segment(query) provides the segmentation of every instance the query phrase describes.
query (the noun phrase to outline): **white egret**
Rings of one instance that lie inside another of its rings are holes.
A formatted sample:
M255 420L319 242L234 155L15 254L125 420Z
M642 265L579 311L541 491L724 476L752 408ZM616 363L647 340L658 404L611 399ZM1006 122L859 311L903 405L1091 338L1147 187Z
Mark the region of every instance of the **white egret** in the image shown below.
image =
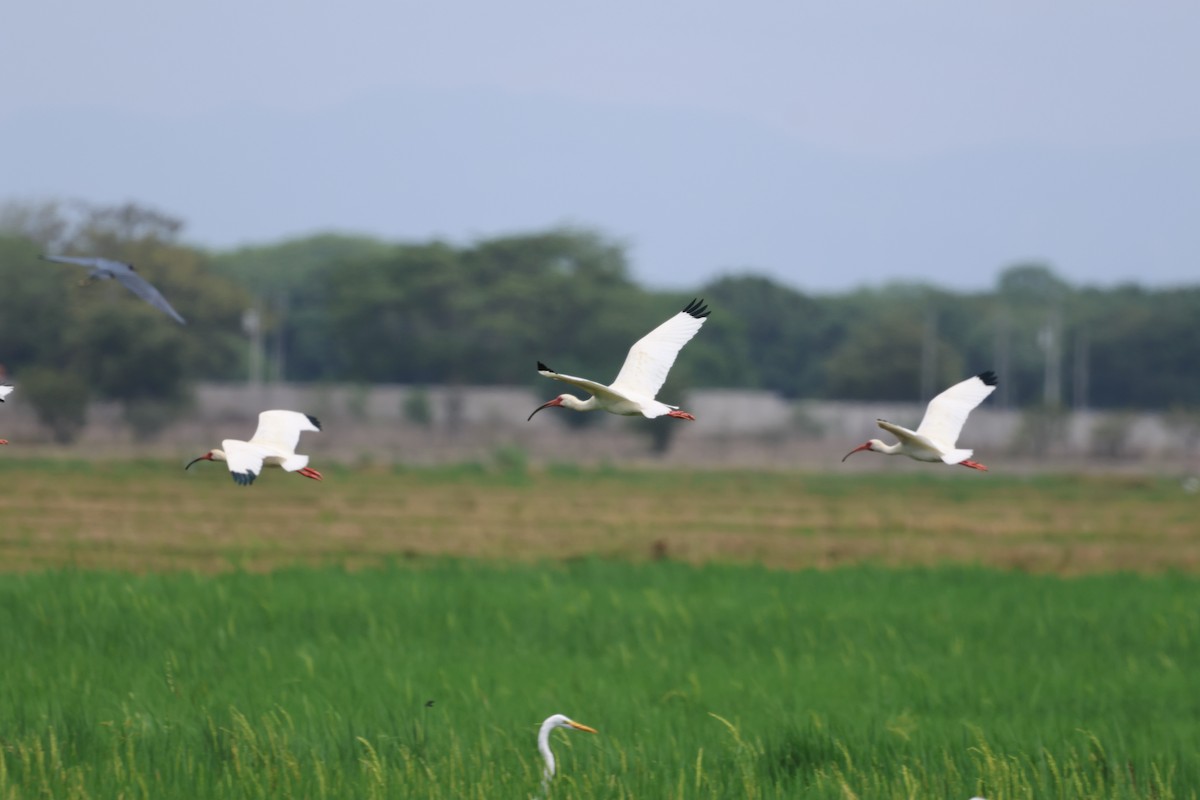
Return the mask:
M538 736L538 748L545 761L542 786L544 792L550 781L556 775L556 763L554 755L550 748L549 739L552 730L559 727L573 729L595 734L599 732L590 727L574 721L562 714L554 714L546 719L542 724Z
M254 482L264 466L274 466L316 480L322 480L322 474L307 466L310 457L294 453L302 431L321 431L321 426L316 418L299 412L284 410L268 410L260 413L258 427L249 441L223 439L222 449L214 449L188 463L184 469L201 460L226 461L235 483L246 486Z
M639 340L631 348L617 377L609 386L587 379L558 373L539 361L537 365L539 374L574 386L592 395L584 401L571 394L562 394L534 410L528 419L544 408L561 407L577 411L603 410L613 414L654 418L664 415L694 421L693 415L656 400L655 396L661 388L680 350L699 330L710 313L702 300L695 299L682 310Z
M996 374L991 371L986 371L950 387L931 400L922 421L915 432L881 419L876 421L879 427L892 433L901 440L891 446L877 439L872 439L849 452L842 458L843 463L853 453L866 450L890 455L901 454L920 461L946 463L986 471L986 466L970 460L974 450L956 449L955 445L968 414L994 391L998 382Z

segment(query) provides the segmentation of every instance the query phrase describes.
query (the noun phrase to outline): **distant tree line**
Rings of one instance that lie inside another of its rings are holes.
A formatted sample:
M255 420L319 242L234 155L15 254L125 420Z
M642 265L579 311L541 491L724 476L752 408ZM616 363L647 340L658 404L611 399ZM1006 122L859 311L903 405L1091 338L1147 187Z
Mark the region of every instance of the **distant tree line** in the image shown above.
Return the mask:
M43 405L58 405L57 422L66 438L90 397L120 401L135 429L149 435L186 405L193 381L271 380L422 384L541 384L533 367L539 359L561 370L606 380L616 375L629 344L694 296L704 297L713 310L709 322L680 358L667 389L677 397L688 387L737 387L771 390L788 397L919 401L967 374L994 368L1003 378L995 402L1013 407L1200 408L1200 285L1152 290L1133 285L1104 288L1070 286L1042 263L1006 267L990 292L958 293L923 284L898 284L816 296L754 274L731 275L684 292L646 289L633 280L622 243L592 231L567 228L460 243L395 243L362 236L322 235L216 253L185 244L180 220L136 205L10 204L0 209L0 363ZM77 286L81 271L36 260L42 251L104 256L135 263L190 322L180 327L115 285Z

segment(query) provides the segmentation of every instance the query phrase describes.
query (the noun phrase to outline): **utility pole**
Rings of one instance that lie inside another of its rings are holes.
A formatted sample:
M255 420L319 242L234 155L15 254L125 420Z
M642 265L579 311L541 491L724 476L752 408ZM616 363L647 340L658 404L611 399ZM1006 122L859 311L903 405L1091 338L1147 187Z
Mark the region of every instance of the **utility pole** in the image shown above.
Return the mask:
M1074 344L1073 369L1073 405L1076 410L1084 410L1088 407L1090 371L1089 354L1089 343L1086 329L1081 328L1076 334Z
M248 369L247 382L254 387L262 383L262 370L264 350L262 336L261 316L256 303L253 307L245 309L242 316L242 323L243 331L249 336Z
M937 383L937 311L931 307L926 310L923 330L920 369L920 393L918 400L927 400L933 396Z
M1000 377L997 395L997 407L1002 408L1009 408L1011 403L1012 374L1010 368L1011 355L1009 313L1007 308L1001 308L995 319L995 330L994 355L995 369Z
M1046 321L1039 332L1038 341L1044 352L1044 380L1043 403L1048 408L1059 408L1062 400L1062 385L1061 364L1062 358L1061 335L1061 312L1056 308L1049 311Z
M272 346L272 367L271 371L273 383L283 383L286 373L286 343L287 317L289 305L288 293L282 290L276 297L276 321Z

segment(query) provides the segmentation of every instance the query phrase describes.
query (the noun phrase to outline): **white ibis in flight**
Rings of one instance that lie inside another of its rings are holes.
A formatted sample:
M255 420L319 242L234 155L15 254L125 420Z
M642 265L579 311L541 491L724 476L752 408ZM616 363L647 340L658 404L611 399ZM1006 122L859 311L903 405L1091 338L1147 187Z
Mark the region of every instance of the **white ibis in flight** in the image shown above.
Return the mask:
M0 385L0 402L4 402L5 398L13 391L13 387L6 385ZM5 439L0 439L0 445L7 445L8 441Z
M201 460L226 461L235 483L245 486L254 482L264 466L272 466L316 480L322 480L322 474L307 466L310 457L294 453L302 431L321 431L321 426L316 418L299 412L284 410L269 410L260 413L258 427L249 441L223 439L222 449L215 449L189 462L184 469Z
M998 382L996 374L991 371L986 371L950 387L932 399L918 428L914 431L881 419L877 420L878 426L896 436L900 441L890 446L877 439L872 439L852 450L843 457L843 463L851 454L866 450L890 455L901 454L920 461L946 463L986 471L987 466L970 460L974 450L954 448L969 413L994 391Z
M547 788L549 781L556 775L556 765L555 758L549 746L549 737L552 730L559 727L577 730L595 734L596 730L588 726L574 721L562 714L555 714L544 720L539 731L537 745L545 761L542 786L544 793Z
M539 374L574 386L592 395L584 401L571 394L562 394L534 410L526 421L543 408L561 407L577 411L603 410L619 415L655 418L663 415L693 421L694 416L673 406L657 401L655 396L662 386L681 348L698 332L710 312L702 300L695 299L679 312L636 342L631 348L619 373L610 386L582 378L558 373L541 362L537 364Z
M86 267L90 270L85 282L101 279L115 279L134 294L182 324L186 324L185 320L168 302L156 288L139 274L131 264L103 258L54 256L40 255L43 260Z

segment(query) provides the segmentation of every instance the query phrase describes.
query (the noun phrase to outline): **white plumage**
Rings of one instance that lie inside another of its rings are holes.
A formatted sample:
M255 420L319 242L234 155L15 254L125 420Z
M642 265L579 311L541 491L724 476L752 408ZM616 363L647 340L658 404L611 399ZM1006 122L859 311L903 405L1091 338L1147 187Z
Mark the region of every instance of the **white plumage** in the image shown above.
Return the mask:
M0 402L3 402L8 395L13 391L13 387L8 385L0 385ZM0 439L0 445L7 445L8 441L5 439Z
M563 394L535 409L528 418L545 408L562 407L578 411L602 410L621 415L654 418L665 415L683 419L694 420L692 415L655 399L683 346L695 336L710 313L702 300L694 299L685 308L637 341L631 348L619 373L610 386L584 378L558 373L538 361L538 374L575 386L591 395L587 400L581 400L573 395Z
M545 763L542 786L544 793L548 787L549 781L556 775L556 761L549 745L549 737L553 729L561 727L592 733L598 733L595 729L574 721L562 714L556 714L547 718L541 725L538 736L538 748L544 759Z
M846 454L842 460L857 452L865 450L887 454L901 454L920 461L954 464L986 471L986 466L970 460L974 450L956 448L957 440L969 414L975 408L995 390L998 380L994 372L986 371L950 387L932 399L918 428L914 431L884 420L877 420L878 426L896 436L900 441L893 445L888 445L877 439L872 439Z
M216 449L189 462L185 469L200 460L225 461L235 482L241 485L249 485L257 478L264 466L273 466L317 480L323 479L319 472L307 466L310 457L294 453L302 431L321 431L320 422L314 417L290 410L268 410L260 413L258 427L249 441L223 439L222 449Z

